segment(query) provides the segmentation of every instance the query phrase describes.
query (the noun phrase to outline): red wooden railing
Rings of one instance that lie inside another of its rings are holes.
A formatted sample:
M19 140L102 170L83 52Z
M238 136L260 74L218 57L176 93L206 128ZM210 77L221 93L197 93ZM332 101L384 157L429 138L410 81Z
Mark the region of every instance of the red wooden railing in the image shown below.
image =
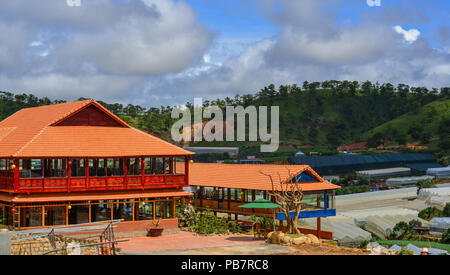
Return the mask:
M184 174L169 174L165 175L130 175L126 176L90 177L38 178L20 178L17 188L13 188L12 181L8 184L9 188L4 189L11 189L16 193L56 192L62 192L85 191L93 190L97 191L106 190L121 190L144 189L165 188L184 187L188 185Z

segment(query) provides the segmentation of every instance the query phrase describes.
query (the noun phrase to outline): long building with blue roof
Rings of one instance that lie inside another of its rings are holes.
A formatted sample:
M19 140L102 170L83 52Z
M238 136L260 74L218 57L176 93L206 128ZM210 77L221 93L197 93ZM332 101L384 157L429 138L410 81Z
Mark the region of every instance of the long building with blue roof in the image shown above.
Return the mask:
M395 153L391 154L351 155L316 156L293 156L288 159L290 164L308 165L311 167L321 175L342 174L354 172L360 170L379 169L395 167L403 167L412 164L421 164L432 167L438 165L435 158L431 154L423 153Z

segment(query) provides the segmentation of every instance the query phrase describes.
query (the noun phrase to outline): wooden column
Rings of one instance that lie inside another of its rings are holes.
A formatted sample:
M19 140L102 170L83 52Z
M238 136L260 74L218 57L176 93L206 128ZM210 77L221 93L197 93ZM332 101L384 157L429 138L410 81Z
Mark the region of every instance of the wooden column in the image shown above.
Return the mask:
M141 179L142 189L144 189L145 181L145 158L141 158L143 159L140 159L141 171Z
M85 171L86 175L86 180L85 185L86 183L86 189L89 189L89 159L85 159L85 165L86 173Z
M184 177L185 185L188 186L189 184L189 156L185 156L185 179Z
M15 191L18 191L19 187L20 174L19 159L14 159L14 163L15 167L13 171L14 175L13 180L14 178L13 186Z
M127 163L128 159L126 158L123 159L124 163L124 183L126 188L128 183L127 178L127 174L128 174L127 170L128 166L127 168Z
M320 238L321 224L321 218L319 217L317 217L317 238L321 239Z
M252 190L252 200L253 202L256 198L256 190Z
M45 226L45 206L42 206L42 218L41 216L42 220L42 224L41 225L42 227ZM67 220L67 209L66 211L66 222Z
M71 190L70 183L71 185L71 165L69 164L70 160L69 158L66 159L67 171L66 169L67 173L67 191L70 192Z
M42 176L42 191L46 190L45 189L45 160L43 159L41 159Z
M231 189L229 188L227 188L228 203L228 210L231 210Z
M200 201L200 207L203 207L203 194L204 188L202 187L200 187L200 199L199 197Z

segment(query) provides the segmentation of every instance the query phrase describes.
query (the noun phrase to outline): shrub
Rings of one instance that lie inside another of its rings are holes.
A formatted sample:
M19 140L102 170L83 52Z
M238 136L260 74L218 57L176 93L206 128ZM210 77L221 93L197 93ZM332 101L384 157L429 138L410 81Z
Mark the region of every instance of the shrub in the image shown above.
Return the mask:
M428 207L419 212L418 216L423 219L427 220L431 220L434 217L440 217L443 215L442 211L435 207Z
M450 217L450 202L447 202L442 212L442 215L445 217Z
M442 236L441 243L450 244L450 228L447 229L447 230L443 232Z
M179 226L186 229L203 235L218 234L222 234L239 233L241 230L237 221L229 221L224 217L219 219L211 210L196 212L192 206L189 205L183 209L178 214L179 222Z

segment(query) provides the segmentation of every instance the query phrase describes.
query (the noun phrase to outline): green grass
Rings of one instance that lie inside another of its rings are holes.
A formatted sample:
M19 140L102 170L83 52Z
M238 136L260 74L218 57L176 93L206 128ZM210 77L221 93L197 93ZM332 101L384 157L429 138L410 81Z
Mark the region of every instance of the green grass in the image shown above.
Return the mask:
M415 241L395 240L377 240L376 242L382 245L384 244L387 245L391 246L395 244L396 244L403 247L404 246L408 245L410 243L416 246L421 247L428 247L450 251L450 244L446 244L433 242L421 241Z

